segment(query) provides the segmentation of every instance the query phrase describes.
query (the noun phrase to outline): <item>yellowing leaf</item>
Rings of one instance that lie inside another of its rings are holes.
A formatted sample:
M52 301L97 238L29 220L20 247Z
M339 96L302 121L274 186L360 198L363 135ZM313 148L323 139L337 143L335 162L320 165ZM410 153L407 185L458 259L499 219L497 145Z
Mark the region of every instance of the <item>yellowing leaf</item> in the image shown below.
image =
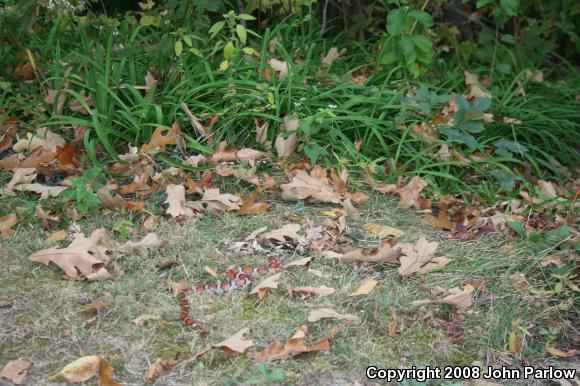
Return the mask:
M568 357L577 356L575 355L580 355L580 350L576 349L565 351L560 350L552 346L551 346L546 349L546 351L551 355L563 358Z
M250 294L258 294L259 299L262 300L270 289L278 289L278 281L281 277L281 273L277 273L265 279L253 288Z
M348 295L349 297L362 296L370 294L374 289L377 286L378 282L377 280L364 280L356 291Z
M10 238L15 232L12 228L13 226L17 224L20 220L16 215L12 214L11 214L1 217L0 218L0 233L3 239L4 238Z
M415 245L408 243L401 244L401 250L402 254L399 260L401 265L398 270L398 273L402 276L409 276L417 274L421 274L434 269L442 267L448 264L451 260L443 256L441 257L435 257L434 255L438 247L439 243L435 242L428 242L423 236Z
M219 343L213 345L213 347L221 349L226 352L229 356L234 357L244 352L254 345L252 340L243 339L245 334L249 333L249 328L245 328L240 330L230 337L223 341Z
M84 382L98 375L98 382L99 386L121 386L112 379L113 368L107 363L105 359L99 356L93 355L79 358L66 366L58 373L55 376L63 379L70 384Z
M308 316L308 322L316 322L322 319L329 319L348 320L350 321L359 320L360 318L354 315L348 314L341 314L331 309L327 308L324 308L311 311Z
M390 237L390 236L395 237L403 236L404 232L402 230L388 226L371 223L363 224L363 229L368 232L373 234L381 238Z

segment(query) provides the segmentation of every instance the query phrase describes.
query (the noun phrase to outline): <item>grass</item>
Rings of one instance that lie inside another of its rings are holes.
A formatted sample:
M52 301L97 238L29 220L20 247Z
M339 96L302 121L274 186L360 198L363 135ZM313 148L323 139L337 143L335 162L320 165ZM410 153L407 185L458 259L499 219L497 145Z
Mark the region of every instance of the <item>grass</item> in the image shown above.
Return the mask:
M476 360L486 364L514 363L507 349L507 335L520 325L530 333L525 342L523 354L529 363L540 363L544 355L544 346L566 340L568 330L563 326L546 334L552 324L563 322L566 312L556 308L552 299L518 289L508 277L515 272L524 272L536 289L551 279L546 268L539 267L538 261L546 252L519 247L501 234L466 243L447 239L444 234L423 225L419 218L395 206L393 201L375 195L362 207L360 219L349 219L347 235L356 246L374 246L377 240L361 231L361 224L371 221L398 227L406 231L402 241L415 241L421 236L442 242L439 251L454 260L448 267L420 278L400 280L394 266L369 266L316 258L311 267L329 276L322 279L302 268L285 271L280 289L260 302L243 290L224 296L198 296L191 300L197 318L209 332L207 337L200 336L182 325L178 318L178 307L165 281L169 279L194 283L205 280L204 265L223 273L228 265L259 264L266 260L263 256L239 256L228 250L228 242L242 239L261 225L273 229L285 224L282 213L290 211L321 224L324 206L307 206L304 211L276 202L274 211L252 217L204 216L197 220L179 223L162 221L156 231L169 246L150 255L118 260L123 274L113 282L71 282L62 279L60 270L31 263L25 257L47 246L46 235L37 222L23 222L13 238L3 243L2 267L0 297L12 300L14 307L1 310L0 345L0 364L20 356L34 362L28 379L37 384L47 383L47 377L81 355L102 354L115 368L115 380L135 384L143 383L146 369L157 357L172 358L179 353L194 354L211 343L219 342L244 327L249 327L256 346L246 355L231 359L218 350L211 351L194 363L186 360L158 380L157 384L242 384L254 377L262 380L263 375L250 358L274 339L287 340L300 324L307 324L313 337L324 336L334 325L340 325L340 332L331 342L331 352L315 353L266 365L271 372L281 368L286 384L350 384L364 381L365 366L471 365ZM489 294L478 292L476 306L457 324L464 337L446 333L441 324L450 313L446 306L413 307L411 301L431 297L421 288L452 287L477 278L485 278ZM286 285L326 285L338 289L334 296L298 300L285 297ZM329 322L306 323L308 310L328 306L339 312L357 314L362 321L349 323ZM84 232L103 226L109 230L128 215L116 213L110 216L88 216L79 222ZM345 297L365 278L377 278L381 283L371 295L358 298ZM143 315L155 315L162 321L139 327L131 321ZM95 314L82 312L96 297L108 304ZM400 323L398 336L388 336L395 314ZM174 258L179 264L160 272L159 263ZM292 251L288 251L288 260L292 260Z

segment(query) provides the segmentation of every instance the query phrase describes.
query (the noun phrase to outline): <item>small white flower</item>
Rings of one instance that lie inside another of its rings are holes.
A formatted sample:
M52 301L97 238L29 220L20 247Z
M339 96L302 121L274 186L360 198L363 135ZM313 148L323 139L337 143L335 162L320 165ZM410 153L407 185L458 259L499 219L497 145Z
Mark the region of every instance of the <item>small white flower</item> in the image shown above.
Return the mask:
M331 109L336 109L337 107L337 105L331 104L330 103L327 107Z
M301 105L301 103L299 102L293 102L294 106L296 107L300 107Z

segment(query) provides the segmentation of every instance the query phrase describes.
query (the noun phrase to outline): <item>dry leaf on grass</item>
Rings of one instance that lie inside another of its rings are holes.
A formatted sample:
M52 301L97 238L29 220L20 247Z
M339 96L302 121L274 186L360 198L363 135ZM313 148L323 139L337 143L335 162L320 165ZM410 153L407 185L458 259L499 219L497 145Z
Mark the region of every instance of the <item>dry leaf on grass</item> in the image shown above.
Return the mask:
M166 186L167 199L163 202L169 205L165 213L175 217L183 216L188 217L193 217L194 215L193 210L185 205L185 189L183 185L178 185L170 184Z
M219 343L212 345L212 347L221 349L227 353L230 357L234 357L246 351L254 345L253 340L244 339L244 335L250 332L249 328L244 328L225 340Z
M56 243L56 242L64 240L68 237L68 233L67 231L63 229L63 230L56 231L50 234L46 241L48 241L52 243Z
M32 183L30 184L20 184L15 186L15 190L33 192L39 194L41 199L46 199L50 197L56 197L66 189L66 187L56 186L48 186L37 183Z
M403 208L409 208L413 207L418 210L424 209L425 204L425 200L420 197L420 192L429 184L419 176L415 176L408 184L402 187L397 189L396 191L400 196L400 200L398 205Z
M285 268L303 266L307 265L312 261L313 257L311 256L309 257L301 258L288 263L284 266Z
M176 282L169 280L168 279L167 284L171 287L174 297L178 298L177 297L184 292L189 289L189 284L184 282Z
M431 300L428 299L424 300L413 301L412 304L416 306L426 305L433 304L447 304L456 307L458 312L465 312L472 304L472 295L475 289L472 285L467 284L463 286L463 290L456 287L449 290L449 295L445 296L441 299Z
M403 235L404 233L402 230L392 227L385 225L381 225L373 223L365 223L362 228L366 231L375 235L381 238L390 237L398 237Z
M295 287L291 288L291 291L294 292L306 294L312 294L322 296L328 296L333 294L337 291L336 290L335 288L328 287L323 285L324 286L317 287L307 286L299 287Z
M231 194L225 193L220 193L219 189L206 189L201 200L202 203L206 206L205 209L208 213L221 213L227 211L232 211L240 209L241 198L237 196Z
M26 133L26 137L21 139L13 146L13 150L18 153L29 152L39 147L43 148L51 152L56 153L57 146L63 146L67 143L60 135L53 133L46 127L37 128L36 134Z
M236 154L238 160L243 161L248 161L253 162L261 159L268 158L272 156L272 154L264 152L249 148L244 148L242 149L237 151Z
M345 54L347 50L343 48L340 52L338 51L337 47L332 47L325 56L322 57L321 62L323 66L330 67L336 59L340 58L341 56Z
M379 282L376 280L364 280L356 291L348 295L349 297L362 296L370 294L378 284Z
M154 381L156 379L160 376L167 372L174 366L179 363L179 359L167 359L157 358L150 366L146 374L146 380L150 382Z
M298 136L293 132L287 135L279 134L275 141L275 146L278 157L283 158L287 158L291 156L297 148L298 142Z
M1 217L0 218L0 233L2 237L6 239L12 237L12 236L15 232L16 231L12 229L13 226L17 224L20 220L16 215L12 214Z
M553 183L542 180L539 180L538 183L539 189L540 187L540 192L545 196L549 198L557 198L558 196L555 188L553 184Z
M302 324L292 338L290 338L283 346L278 340L274 340L268 347L258 353L257 354L254 360L255 363L268 362L278 360L284 360L299 354L303 353L319 351L330 351L330 346L329 339L334 337L337 331L336 329L333 329L329 335L323 338L316 343L310 346L306 345L304 341L308 331L307 327Z
M258 195L257 191L251 195L247 198L243 200L239 209L234 213L241 215L254 215L266 212L269 208L269 204L265 202L256 202Z
M28 184L34 181L37 176L36 168L15 168L13 171L13 177L5 187L6 189L10 190L14 189L15 186L19 184Z
M28 370L32 365L32 363L28 361L20 359L10 361L6 364L0 373L0 377L8 380L15 385L22 385L27 374Z
M578 349L574 349L566 351L563 351L556 348L552 346L551 346L546 349L548 353L554 356L562 358L575 356L580 355L580 350Z
M85 313L90 313L97 310L104 308L108 305L107 304L99 298L98 298L94 300L84 308L82 312Z
M479 81L478 75L471 73L467 71L464 71L465 78L465 82L469 90L471 96L476 97L487 98L491 98L491 94L483 86Z
M308 318L307 318L309 322L316 322L322 319L330 319L347 320L352 321L361 319L357 316L349 314L341 314L331 309L327 308L323 308L321 309L314 310L309 313Z
M282 199L288 201L309 200L313 202L328 203L341 203L341 195L335 191L326 177L321 178L314 173L309 174L303 170L298 170L290 183L280 185L281 190L282 188Z
M101 202L101 206L104 208L113 210L118 209L122 209L127 206L127 202L124 198L119 195L113 195L107 187L102 187L104 188L99 189L96 194L98 198L99 198Z
M400 257L400 266L397 272L402 276L409 276L417 274L421 274L434 269L443 267L452 261L445 256L437 257L434 256L439 244L436 242L428 242L423 236L416 244L406 243L400 245L402 255Z
M261 236L261 239L266 240L270 242L285 243L289 239L293 241L297 241L299 237L297 233L301 228L300 224L291 223L287 224L281 228L267 233Z
M332 218L338 218L342 217L347 216L347 214L346 210L342 209L334 209L332 210L327 210L322 212L323 215Z
M90 280L105 279L111 278L110 274L105 267L109 259L106 248L99 245L105 234L105 230L101 228L94 231L89 238L80 233L75 235L74 239L68 247L64 248L51 248L40 251L30 255L28 259L32 261L39 262L48 266L51 261L64 270L67 276L74 280L86 279Z
M132 321L138 326L145 326L149 325L151 322L158 322L162 320L159 316L155 315L142 315Z
M123 253L130 254L136 252L141 255L145 255L149 253L149 251L156 250L163 246L163 243L158 237L155 233L149 233L141 240L136 242L130 240L119 246L118 250Z
M277 289L279 284L278 281L281 277L281 273L277 273L265 279L253 288L250 294L258 294L259 299L262 300L270 289Z
M42 147L37 147L32 151L25 157L21 154L13 154L4 158L0 160L0 167L6 170L13 170L17 168L35 168L37 169L43 165L48 163L54 160L57 154Z
M278 73L278 79L281 80L285 78L288 75L289 69L288 63L284 61L279 60L272 58L269 63L273 70Z
M93 355L79 358L66 366L58 373L50 378L61 378L70 384L84 382L96 376L98 377L98 386L121 386L112 379L113 368L105 359L100 356Z
M164 135L163 133L167 130L162 127L158 127L153 134L148 144L144 144L141 148L141 153L156 153L164 150L166 145L180 145L181 141L182 141L180 129L177 123L174 123L169 131Z
M329 251L324 254L324 257L331 258L335 258L342 261L361 262L384 263L397 263L398 254L387 242L383 242L378 248L367 250L361 248L357 248L343 253L338 253Z

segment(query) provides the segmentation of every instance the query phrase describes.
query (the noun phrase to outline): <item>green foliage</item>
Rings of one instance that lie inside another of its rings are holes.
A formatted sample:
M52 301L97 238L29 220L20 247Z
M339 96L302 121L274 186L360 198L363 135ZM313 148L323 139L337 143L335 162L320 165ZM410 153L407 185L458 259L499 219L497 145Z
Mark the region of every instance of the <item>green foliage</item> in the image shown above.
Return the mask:
M99 208L101 202L95 192L105 185L97 181L102 177L103 170L99 168L93 168L85 171L82 176L74 178L71 181L70 186L61 193L61 197L67 200L73 201L77 210L82 214Z

